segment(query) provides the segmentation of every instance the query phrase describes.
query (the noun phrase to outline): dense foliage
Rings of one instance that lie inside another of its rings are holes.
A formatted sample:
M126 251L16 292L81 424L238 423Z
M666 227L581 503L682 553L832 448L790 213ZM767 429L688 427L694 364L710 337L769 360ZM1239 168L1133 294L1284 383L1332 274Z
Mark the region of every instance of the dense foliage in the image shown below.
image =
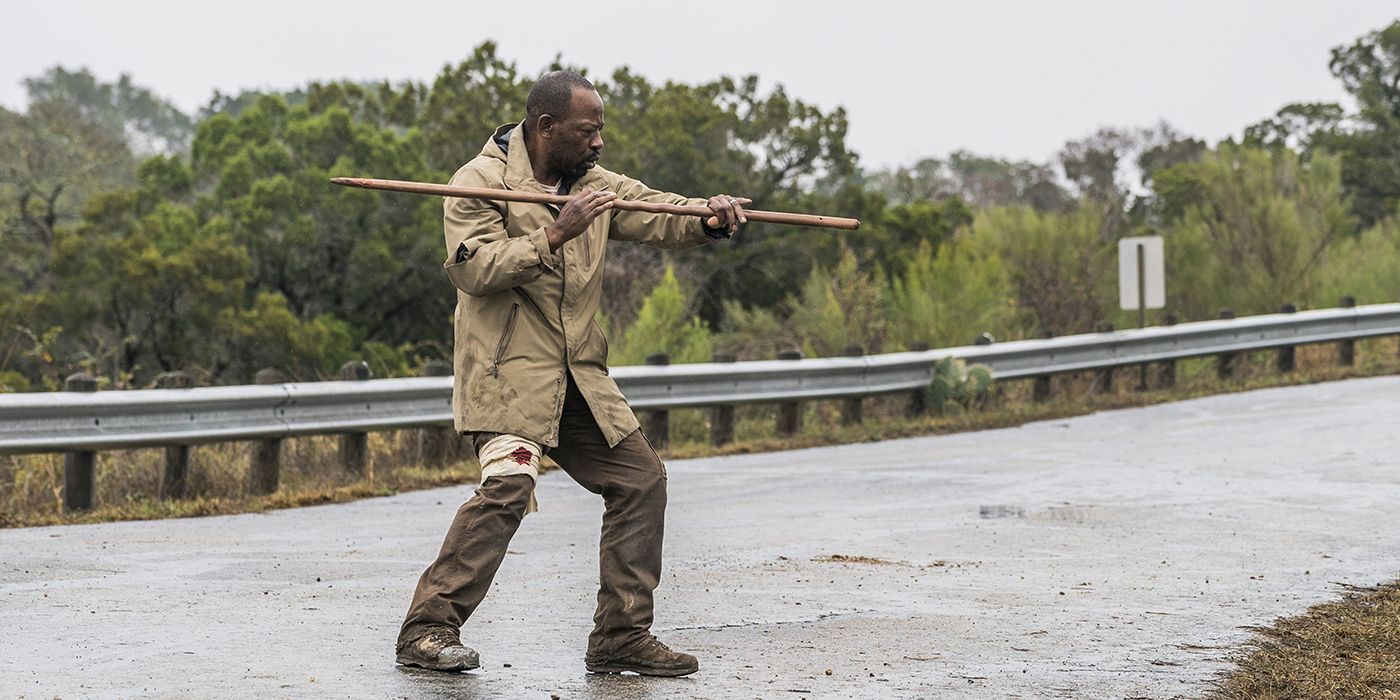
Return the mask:
M751 225L733 243L670 254L623 244L611 249L602 322L611 328L613 362L635 363L660 350L677 362L706 360L714 351L759 359L791 346L813 355L963 344L985 330L1000 339L1088 331L1101 322L1130 322L1116 307L1116 239L1158 233L1168 241L1169 310L1184 319L1213 317L1222 306L1244 313L1271 312L1284 302L1324 307L1351 293L1363 303L1400 300L1400 21L1333 51L1330 69L1358 104L1354 114L1335 104L1292 104L1214 148L1161 124L1149 129L1105 129L1068 143L1050 163L1018 162L963 152L882 171L864 171L847 144L844 110L823 110L749 76L697 84L655 84L626 68L595 79L607 105L606 165L663 189L697 195L727 192L752 196L762 208L818 211L861 217L860 232L834 233ZM314 83L287 93L217 95L193 118L125 76L113 85L59 67L26 81L30 99L25 112L0 111L0 390L53 389L69 372L86 369L115 386L148 386L161 371L190 370L206 383L241 383L266 366L305 380L329 376L346 360L366 358L377 376L412 374L427 360L449 356L453 292L440 270L443 249L438 199L333 188L330 175L361 175L441 182L477 152L495 126L518 119L533 75L500 58L489 41L427 83Z

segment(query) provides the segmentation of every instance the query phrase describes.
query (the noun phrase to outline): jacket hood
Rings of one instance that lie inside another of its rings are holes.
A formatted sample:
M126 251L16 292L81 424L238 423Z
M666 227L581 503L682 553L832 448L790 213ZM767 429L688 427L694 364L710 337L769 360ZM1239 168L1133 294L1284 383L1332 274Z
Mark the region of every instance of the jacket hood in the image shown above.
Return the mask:
M508 188L534 190L537 184L534 179L527 148L524 139L524 130L521 122L500 125L480 151L480 156L504 162L506 166L505 170L504 181ZM595 189L604 186L603 169L596 166L575 181L565 180L560 192L570 192L577 184Z

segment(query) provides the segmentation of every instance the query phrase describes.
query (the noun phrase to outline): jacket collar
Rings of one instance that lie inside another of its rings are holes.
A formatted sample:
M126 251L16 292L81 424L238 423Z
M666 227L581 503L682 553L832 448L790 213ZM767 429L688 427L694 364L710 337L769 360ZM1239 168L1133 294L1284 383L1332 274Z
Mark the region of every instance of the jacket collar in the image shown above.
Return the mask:
M538 191L540 186L534 178L524 137L523 122L502 125L496 129L491 138L483 148L480 154L506 161L504 183L508 189ZM599 168L595 166L584 174L580 179L570 184L568 192L573 193L582 188L598 189L606 184ZM497 141L505 138L508 132L507 149L503 150Z

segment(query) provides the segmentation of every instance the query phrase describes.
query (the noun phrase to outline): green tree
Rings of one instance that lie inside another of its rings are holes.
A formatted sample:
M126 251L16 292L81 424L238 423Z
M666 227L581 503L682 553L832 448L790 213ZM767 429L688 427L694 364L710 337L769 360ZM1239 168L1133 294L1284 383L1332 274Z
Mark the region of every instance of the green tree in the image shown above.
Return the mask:
M1168 305L1190 318L1212 318L1220 307L1229 307L1242 314L1274 312L1284 302L1325 303L1319 296L1322 266L1335 246L1355 232L1355 220L1342 193L1340 160L1320 153L1305 163L1288 149L1265 150L1224 144L1198 163L1184 164L1159 174L1161 204L1175 221L1162 230L1168 258Z
M877 171L867 176L867 184L896 204L909 204L924 200L942 200L957 198L974 208L1003 205L1026 205L1044 211L1061 211L1073 208L1073 199L1048 164L1025 161L1011 161L958 150L949 155L947 159L925 158L908 167Z
M114 84L100 81L86 68L70 71L61 66L54 66L40 76L28 78L24 81L31 104L61 103L75 107L87 120L104 128L114 137L126 140L133 151L144 155L185 151L193 134L193 120L172 103L146 88L134 84L130 75L123 73Z
M1360 304L1400 302L1400 246L1400 216L1392 216L1369 228L1356 237L1345 237L1330 251L1321 273L1320 291L1317 297L1318 305L1332 305L1343 296L1352 295Z
M973 223L972 238L989 244L1007 268L1016 306L1030 313L1028 321L1038 330L1060 335L1088 332L1109 316L1116 277L1116 239L1106 235L1107 218L1102 205L1086 201L1075 211L1067 214L1038 212L1026 207L995 208L982 212Z
M970 343L979 332L989 332L1002 339L1018 334L1016 303L1008 274L997 252L983 241L966 232L936 252L928 242L922 243L902 274L892 279L889 294L890 340L898 347L907 347L920 343L933 347L950 347Z
M1333 48L1329 68L1358 103L1357 128L1345 137L1325 140L1323 147L1342 154L1342 182L1353 199L1353 209L1363 224L1368 225L1394 213L1400 205L1400 19L1380 30L1365 35L1349 46Z
M636 321L627 329L619 341L610 345L609 362L620 365L641 364L651 353L666 352L674 364L710 361L712 350L711 334L707 325L692 313L685 293L672 268L668 266L659 283L645 298Z

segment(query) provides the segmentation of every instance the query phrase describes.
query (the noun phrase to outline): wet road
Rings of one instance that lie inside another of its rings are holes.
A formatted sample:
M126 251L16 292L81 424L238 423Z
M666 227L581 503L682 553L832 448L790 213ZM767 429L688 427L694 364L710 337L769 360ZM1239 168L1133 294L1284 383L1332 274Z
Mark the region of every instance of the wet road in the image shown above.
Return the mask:
M487 601L462 636L483 655L483 670L457 676L401 669L392 663L392 644L413 587L468 486L344 504L241 516L0 531L0 697L131 697L694 698L909 697L1171 697L1201 693L1247 630L1336 595L1338 581L1365 586L1400 576L1400 530L1391 526L1400 490L1400 378L1379 378L1239 394L977 433L671 463L666 573L659 595L656 631L666 642L699 655L701 673L679 680L587 676L581 660L593 604L600 502L557 472L541 478L539 513L527 517Z

